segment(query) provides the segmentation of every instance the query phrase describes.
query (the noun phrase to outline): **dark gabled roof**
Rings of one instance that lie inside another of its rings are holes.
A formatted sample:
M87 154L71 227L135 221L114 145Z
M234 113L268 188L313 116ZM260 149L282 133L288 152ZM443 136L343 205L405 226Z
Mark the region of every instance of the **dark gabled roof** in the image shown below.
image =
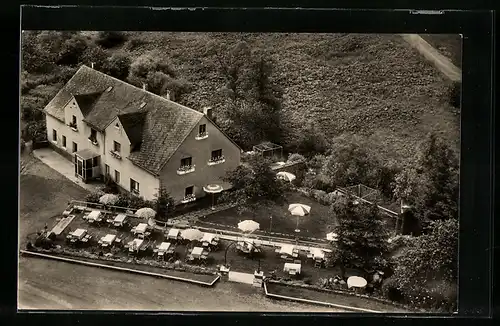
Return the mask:
M83 94L74 94L73 96L79 107L84 117L87 117L90 112L91 112L93 108L95 103L96 103L103 92L101 91L102 92L98 92Z
M83 65L68 82L47 105L44 110L49 115L64 122L64 106L76 94L85 95L101 93L101 95L95 99L85 117L85 121L102 132L117 116L121 121L126 119L128 125L126 131L128 137L136 148L128 157L133 163L157 176L161 170L189 134L196 126L204 115L200 112L181 105L90 68ZM134 114L129 116L126 114L144 112L144 116ZM146 102L145 106L141 108L142 102Z
M132 149L131 151L135 151L140 149L140 146L142 142L143 130L144 125L147 114L146 110L145 111L137 112L122 114L118 116L118 120L119 119L131 143Z

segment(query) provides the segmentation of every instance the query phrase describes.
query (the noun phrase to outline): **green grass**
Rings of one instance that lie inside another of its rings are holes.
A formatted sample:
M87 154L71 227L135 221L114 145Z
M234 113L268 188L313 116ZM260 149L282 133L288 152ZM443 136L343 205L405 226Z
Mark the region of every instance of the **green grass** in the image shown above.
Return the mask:
M288 234L295 234L297 222L297 216L292 216L288 210L288 205L294 203L299 203L311 206L310 214L303 217L298 216L299 222L300 236L312 237L320 239L324 239L329 231L330 233L330 228L336 225L336 221L331 219L328 206L322 205L315 201L299 193L291 192L286 194L288 204L280 205L275 205L270 208L263 207L259 209L253 214L250 212L246 212L240 215L235 208L230 209L212 214L206 216L202 221L237 227L238 222L249 219L253 219L260 224L260 230L267 232L272 232ZM270 217L272 215L272 227Z

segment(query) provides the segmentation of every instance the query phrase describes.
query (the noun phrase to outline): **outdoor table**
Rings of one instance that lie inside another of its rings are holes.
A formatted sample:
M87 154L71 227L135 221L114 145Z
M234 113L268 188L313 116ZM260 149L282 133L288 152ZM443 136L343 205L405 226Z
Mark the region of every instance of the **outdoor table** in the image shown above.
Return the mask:
M203 248L201 247L196 247L192 250L191 254L193 257L198 259L201 258L201 257L204 252Z
M87 216L88 221L91 222L98 222L102 220L101 217L101 212L96 210L92 210Z
M167 238L170 239L177 239L180 233L180 230L179 229L171 228L168 233Z
M142 239L135 238L135 239L128 243L129 252L133 252L135 248L136 251L140 250L143 244L144 240Z
M291 275L296 275L301 273L301 264L291 263L286 263L285 262L283 271L288 273Z
M352 276L348 278L347 281L348 288L354 287L357 288L363 288L367 285L367 281L364 278L356 276Z
M76 229L74 232L70 233L70 236L73 238L80 240L87 234L87 230L85 229Z
M204 233L203 238L201 240L203 246L206 247L210 245L214 239L215 237L215 235L210 233Z
M101 238L101 242L104 247L111 245L112 245L116 238L116 235L112 234L107 234L106 236Z
M118 214L113 221L113 224L116 226L123 226L124 222L126 221L127 217L125 214Z
M134 234L140 233L138 234L144 234L146 232L147 228L148 225L145 223L141 223L139 224L135 227Z
M289 256L296 257L298 256L298 251L294 245L288 244L284 244L281 248L279 252L280 254Z
M325 254L324 251L318 248L310 248L310 253L311 257L310 258L312 258L316 260L323 260L325 258ZM307 256L309 257L309 255Z
M168 252L169 248L171 247L171 243L167 242L163 242L156 248L158 249L158 253L163 253Z

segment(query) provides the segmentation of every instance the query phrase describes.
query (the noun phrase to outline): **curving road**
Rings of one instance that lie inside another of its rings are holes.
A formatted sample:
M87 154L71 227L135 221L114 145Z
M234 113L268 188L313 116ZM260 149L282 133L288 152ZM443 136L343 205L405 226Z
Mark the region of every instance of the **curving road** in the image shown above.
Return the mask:
M416 34L401 34L404 40L410 44L413 47L428 60L433 63L436 67L440 71L447 77L452 81L456 81L460 82L462 73L460 68L459 68L452 63L450 59L449 59L443 55L420 36Z

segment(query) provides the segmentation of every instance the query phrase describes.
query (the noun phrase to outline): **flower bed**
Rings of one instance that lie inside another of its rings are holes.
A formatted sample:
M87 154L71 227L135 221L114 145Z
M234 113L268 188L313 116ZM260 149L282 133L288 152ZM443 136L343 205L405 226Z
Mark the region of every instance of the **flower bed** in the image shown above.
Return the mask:
M356 308L386 312L409 312L410 309L401 305L379 298L362 294L359 294L349 290L331 290L322 288L312 285L308 285L297 281L293 282L266 280L267 291L269 294L309 300L347 306Z
M181 262L173 263L142 259L137 260L132 258L124 258L118 259L111 257L101 256L81 250L81 251L64 248L42 249L34 247L28 250L39 253L49 254L60 257L76 259L87 262L99 263L106 265L117 267L136 269L147 272L161 274L210 283L217 277L217 271L214 269L196 266L187 265Z

